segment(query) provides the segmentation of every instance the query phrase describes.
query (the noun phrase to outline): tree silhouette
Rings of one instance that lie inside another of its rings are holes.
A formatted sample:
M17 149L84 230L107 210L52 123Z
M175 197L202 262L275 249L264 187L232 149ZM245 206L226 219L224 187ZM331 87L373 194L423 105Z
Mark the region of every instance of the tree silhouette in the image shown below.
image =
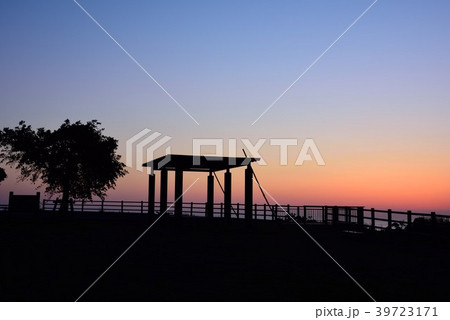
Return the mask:
M6 179L7 177L7 175L4 169L2 168L0 168L0 183Z
M117 179L127 173L125 166L120 160L120 156L115 153L119 142L111 137L104 136L100 127L101 123L94 119L84 124L79 121L71 124L67 119L58 129L53 131L40 128L35 131L22 120L15 129L5 128L0 131L0 162L13 166L20 171L20 180L30 180L34 183L42 181L46 186L46 192L52 194L58 193L62 195L60 211L67 212L70 198L92 200L93 195L104 199L107 190L115 187Z

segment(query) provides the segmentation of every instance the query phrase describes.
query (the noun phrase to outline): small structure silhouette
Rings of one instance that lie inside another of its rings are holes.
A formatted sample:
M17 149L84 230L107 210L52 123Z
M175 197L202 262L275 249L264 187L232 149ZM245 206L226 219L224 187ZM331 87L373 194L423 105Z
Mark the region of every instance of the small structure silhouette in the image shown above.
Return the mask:
M148 198L148 213L155 216L155 170L160 170L160 214L164 214L167 209L167 185L168 171L175 171L175 217L182 217L183 172L208 172L207 183L207 205L206 216L212 219L214 206L214 179L213 172L226 170L224 174L224 215L225 219L231 219L231 198L232 178L230 169L246 166L245 175L245 216L246 220L252 220L253 192L253 171L250 163L260 160L259 158L237 157L202 156L170 154L143 164L143 166L151 168L151 172L149 175Z
M39 211L40 201L40 192L37 192L36 195L16 195L11 191L9 195L9 199L8 212L31 212L36 213Z

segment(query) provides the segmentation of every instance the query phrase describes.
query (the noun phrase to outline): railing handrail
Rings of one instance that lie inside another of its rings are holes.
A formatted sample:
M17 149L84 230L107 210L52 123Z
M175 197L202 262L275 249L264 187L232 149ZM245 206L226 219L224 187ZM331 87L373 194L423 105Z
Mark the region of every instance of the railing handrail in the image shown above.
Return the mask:
M356 223L363 226L368 226L374 230L379 229L388 229L392 228L394 223L402 225L409 225L413 223L415 218L427 218L433 222L439 219L450 219L450 215L437 214L434 212L426 213L407 211L400 211L389 209L383 210L361 206L310 205L293 205L287 204L279 205L253 204L252 215L255 219L272 220L287 219L286 212L295 219L299 219L304 223L310 223L314 221L321 223ZM148 207L147 201L131 200L76 200L71 203L75 211L91 212L147 213ZM183 214L192 215L205 214L207 209L207 202L182 202L182 208ZM44 199L42 205L43 211L55 211L61 200L55 199ZM244 203L236 202L231 204L235 212L234 217L241 218L245 217ZM224 213L224 202L213 203L213 216L223 217ZM155 201L155 211L158 212L160 203ZM173 213L174 208L169 210L169 214ZM402 215L406 220L399 220ZM168 206L174 203L169 201Z

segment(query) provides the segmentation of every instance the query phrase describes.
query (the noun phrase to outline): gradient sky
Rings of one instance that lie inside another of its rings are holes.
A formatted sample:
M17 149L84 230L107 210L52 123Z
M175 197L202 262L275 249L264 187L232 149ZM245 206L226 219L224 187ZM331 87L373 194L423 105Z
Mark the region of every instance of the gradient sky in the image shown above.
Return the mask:
M323 167L310 162L302 166L293 165L301 147L290 147L288 166L279 165L278 148L267 144L260 150L268 166L255 166L255 170L264 187L281 203L363 205L369 207L450 213L450 89L450 1L379 0L365 16L268 112L252 127L252 122L371 4L372 0L218 1L119 1L79 0L80 4L199 121L199 127L72 1L1 1L0 6L0 102L1 110L0 127L17 125L20 120L25 120L34 127L56 128L68 117L71 121L96 119L102 122L106 132L120 141L119 153L125 155L125 141L145 127L172 137L170 144L173 153L192 153L192 138L247 138L255 143L260 138L298 138L301 144L307 138L313 138L327 163ZM131 168L128 176L118 181L118 188L110 193L110 199L146 200L146 175ZM34 192L34 187L27 183L16 181L14 171L8 170L9 177L0 187L0 203L6 203L9 190L19 193ZM206 201L205 175L186 196L185 200ZM239 168L234 176L233 201L243 201L243 172ZM188 173L184 182L186 188L198 175ZM255 192L256 201L262 203L261 197Z

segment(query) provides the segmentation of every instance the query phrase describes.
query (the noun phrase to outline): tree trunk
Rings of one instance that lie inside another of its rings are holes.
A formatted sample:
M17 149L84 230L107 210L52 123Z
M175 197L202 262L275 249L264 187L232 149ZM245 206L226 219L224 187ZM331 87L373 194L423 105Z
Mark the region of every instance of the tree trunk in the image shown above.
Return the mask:
M68 188L64 188L61 202L60 209L60 213L68 213L69 201L69 190Z

